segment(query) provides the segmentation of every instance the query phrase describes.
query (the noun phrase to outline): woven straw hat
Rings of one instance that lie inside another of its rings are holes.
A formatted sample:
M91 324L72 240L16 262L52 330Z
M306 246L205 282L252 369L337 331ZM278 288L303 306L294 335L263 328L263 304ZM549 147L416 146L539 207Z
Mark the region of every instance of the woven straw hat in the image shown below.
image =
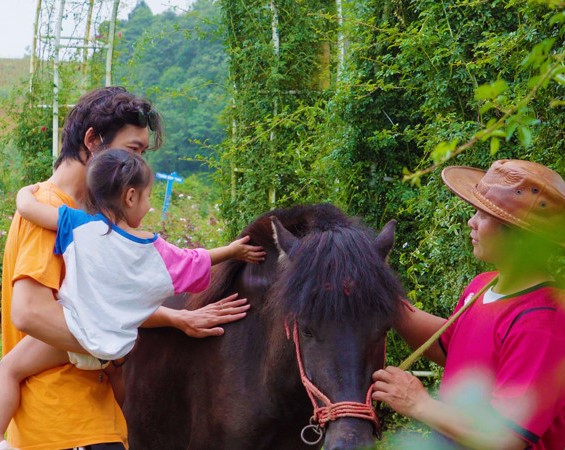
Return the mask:
M476 208L499 219L504 222L543 236L560 245L565 247L565 182L560 175L543 165L523 160L498 160L486 171L470 167L456 166L446 167L442 172L442 179L450 190Z

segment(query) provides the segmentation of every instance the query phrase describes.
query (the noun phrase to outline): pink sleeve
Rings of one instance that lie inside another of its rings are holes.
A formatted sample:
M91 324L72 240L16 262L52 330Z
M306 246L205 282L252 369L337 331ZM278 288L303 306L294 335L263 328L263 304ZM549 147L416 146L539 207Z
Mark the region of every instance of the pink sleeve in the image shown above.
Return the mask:
M156 248L163 260L171 277L175 293L181 293L185 292L196 293L205 290L208 286L210 282L211 259L208 251L204 249L182 249L175 246L158 237L154 244Z

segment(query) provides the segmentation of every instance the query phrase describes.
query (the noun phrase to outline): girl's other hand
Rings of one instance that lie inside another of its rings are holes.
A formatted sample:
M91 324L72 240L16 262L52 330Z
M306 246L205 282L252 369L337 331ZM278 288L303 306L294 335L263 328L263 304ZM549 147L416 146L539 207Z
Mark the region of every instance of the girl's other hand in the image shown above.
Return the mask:
M229 246L233 253L233 258L247 262L252 263L258 263L264 261L266 253L261 246L254 246L246 244L250 241L250 236L245 236L239 239L232 242Z

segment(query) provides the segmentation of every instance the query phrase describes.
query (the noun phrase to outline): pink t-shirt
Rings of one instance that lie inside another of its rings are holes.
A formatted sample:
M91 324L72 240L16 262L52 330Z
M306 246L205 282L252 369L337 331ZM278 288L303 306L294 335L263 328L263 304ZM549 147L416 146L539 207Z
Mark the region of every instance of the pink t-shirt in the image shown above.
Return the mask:
M564 450L565 444L565 297L563 292L548 284L542 284L526 290L485 304L482 296L441 336L440 343L447 356L440 394L447 402L459 402L464 406L472 395L476 404L482 398L494 408L506 426L537 450ZM492 272L478 275L464 291L456 307L456 311L497 274Z

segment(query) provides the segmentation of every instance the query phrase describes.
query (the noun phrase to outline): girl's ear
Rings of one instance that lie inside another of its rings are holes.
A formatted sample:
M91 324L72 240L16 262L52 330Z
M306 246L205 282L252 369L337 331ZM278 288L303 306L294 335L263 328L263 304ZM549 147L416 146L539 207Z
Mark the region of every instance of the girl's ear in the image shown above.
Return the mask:
M102 145L103 143L99 134L95 133L94 129L91 127L86 131L85 135L83 143L84 143L85 148L91 152Z
M136 190L135 188L131 187L125 191L124 196L124 202L126 207L132 207L135 202Z

